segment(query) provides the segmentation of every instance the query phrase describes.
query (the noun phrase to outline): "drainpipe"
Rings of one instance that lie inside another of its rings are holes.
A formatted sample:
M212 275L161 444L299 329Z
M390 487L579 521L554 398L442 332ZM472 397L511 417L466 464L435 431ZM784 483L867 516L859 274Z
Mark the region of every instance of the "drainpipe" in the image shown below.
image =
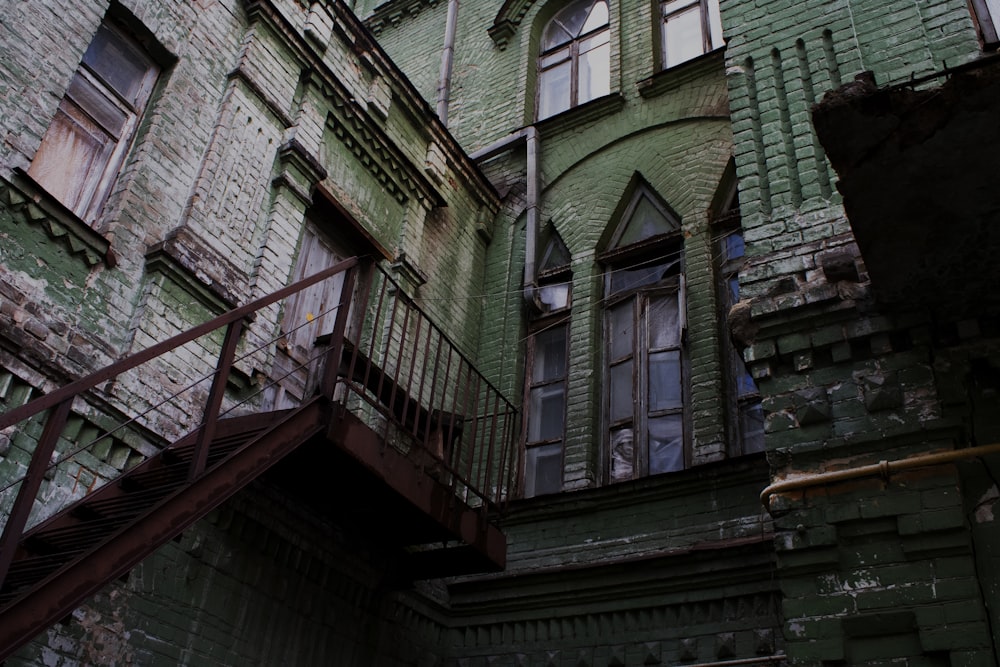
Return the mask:
M445 40L440 72L438 88L437 113L442 123L447 127L448 121L448 109L450 93L453 59L459 0L449 0L446 24Z
M776 482L768 486L761 492L760 499L765 508L770 512L770 500L773 495L806 488L865 477L880 476L887 480L892 473L907 469L931 466L1000 453L1000 444L986 445L913 456L908 458L890 461L883 460L876 464L870 464L842 470L802 475Z
M509 149L523 141L526 143L526 169L527 191L524 281L523 295L530 308L537 312L542 309L538 298L536 265L540 210L541 172L539 166L539 157L540 137L535 126L528 126L501 139L471 154L470 158L477 162L491 158Z
M524 297L529 307L537 311L541 310L541 304L538 298L536 261L539 229L540 194L540 184L541 176L539 166L539 136L535 126L529 126L526 130L527 163L526 167L527 189L526 231L525 248L524 285Z

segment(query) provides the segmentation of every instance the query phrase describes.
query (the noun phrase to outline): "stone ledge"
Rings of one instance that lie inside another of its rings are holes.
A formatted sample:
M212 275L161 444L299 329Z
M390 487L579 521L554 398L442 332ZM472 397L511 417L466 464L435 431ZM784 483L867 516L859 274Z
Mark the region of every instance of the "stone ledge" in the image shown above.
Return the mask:
M62 245L70 255L78 258L90 268L102 264L112 269L117 263L109 241L58 201L21 169L15 169L9 181L0 179L0 202L7 207L0 214L0 219L8 219L17 224L23 223L40 227L54 241Z

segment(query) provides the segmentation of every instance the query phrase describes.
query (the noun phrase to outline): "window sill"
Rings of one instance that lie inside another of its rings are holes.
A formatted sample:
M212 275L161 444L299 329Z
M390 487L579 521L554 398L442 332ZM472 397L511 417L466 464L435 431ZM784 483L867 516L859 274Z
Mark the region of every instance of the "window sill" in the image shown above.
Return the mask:
M22 223L39 227L55 242L61 244L70 255L78 258L90 268L102 263L109 268L116 266L116 258L110 247L110 242L51 195L22 169L15 169L9 181L0 179L0 201L6 208L5 215L16 224Z
M536 127L542 134L559 132L566 129L570 129L619 111L624 106L625 98L620 92L615 92L569 109L536 122Z
M633 480L512 500L505 521L506 525L529 523L545 518L558 518L564 516L578 516L582 512L599 510L603 511L615 507L627 507L669 498L694 497L704 492L708 486L719 489L766 482L769 468L763 451L690 467L683 470L644 477Z
M725 63L724 54L726 50L722 47L667 69L662 70L647 78L637 82L638 93L644 98L650 98L658 96L687 84L711 72L723 72Z

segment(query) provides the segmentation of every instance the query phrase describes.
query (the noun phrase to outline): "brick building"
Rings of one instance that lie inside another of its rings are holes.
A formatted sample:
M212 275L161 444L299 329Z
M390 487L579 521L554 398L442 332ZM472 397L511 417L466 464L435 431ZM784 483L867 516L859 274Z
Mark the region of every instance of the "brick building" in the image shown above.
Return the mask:
M219 0L51 2L12 4L0 25L4 141L0 146L0 428L0 503L7 520L0 557L0 652L10 664L649 665L996 665L1000 599L995 526L998 334L992 260L999 193L992 167L1000 93L995 0L757 0L466 0Z

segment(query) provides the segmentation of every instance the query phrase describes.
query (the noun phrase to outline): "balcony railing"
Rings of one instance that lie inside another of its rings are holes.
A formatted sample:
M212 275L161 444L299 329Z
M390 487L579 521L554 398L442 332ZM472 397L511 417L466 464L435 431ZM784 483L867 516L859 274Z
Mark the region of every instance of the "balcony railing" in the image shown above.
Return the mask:
M28 472L21 479L1 481L0 494L16 492L0 543L0 582L6 574L45 480L53 478L53 469L72 463L74 457L135 423L151 424L150 413L167 406L176 415L178 405L184 406L198 436L189 471L191 481L205 472L208 449L220 417L235 409L245 414L261 397L244 397L237 403L225 390L235 367L248 364L253 357L273 359L281 336L262 342L252 348L242 335L246 324L262 311L320 283L340 292L332 329L317 338L313 358L303 366L314 378L315 391L336 402L382 436L383 446L391 446L418 461L466 504L490 512L502 509L515 486L519 463L516 445L517 417L515 408L386 273L367 262L352 258L153 346L1 415L0 430L37 434ZM162 398L127 422L54 456L57 443L70 440L62 435L75 406L115 404L129 414L127 387L151 364L161 363L186 345L218 349L215 369L190 379L184 390Z

